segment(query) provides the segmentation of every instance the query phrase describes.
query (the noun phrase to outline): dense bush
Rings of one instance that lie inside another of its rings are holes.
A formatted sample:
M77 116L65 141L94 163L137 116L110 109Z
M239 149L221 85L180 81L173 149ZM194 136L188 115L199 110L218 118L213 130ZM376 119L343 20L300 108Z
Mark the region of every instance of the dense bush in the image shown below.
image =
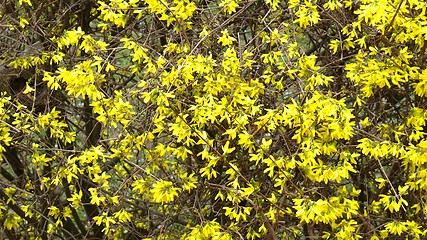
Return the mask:
M12 0L3 2L0 9L0 153L0 223L4 230L0 232L0 238L17 239L317 239L417 239L426 237L427 143L426 137L427 101L426 41L427 37L426 1L413 0L307 0L303 1L253 0L142 0Z

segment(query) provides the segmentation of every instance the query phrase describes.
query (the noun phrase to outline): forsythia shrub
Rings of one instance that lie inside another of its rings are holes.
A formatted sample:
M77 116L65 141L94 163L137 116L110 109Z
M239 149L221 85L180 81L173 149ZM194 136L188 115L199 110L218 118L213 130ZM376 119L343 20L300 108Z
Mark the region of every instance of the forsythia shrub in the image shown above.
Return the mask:
M68 1L10 0L0 5L0 230L0 238L15 239L343 239L422 239L427 237L427 61L427 2L420 0L307 0L303 1L255 0L72 0Z

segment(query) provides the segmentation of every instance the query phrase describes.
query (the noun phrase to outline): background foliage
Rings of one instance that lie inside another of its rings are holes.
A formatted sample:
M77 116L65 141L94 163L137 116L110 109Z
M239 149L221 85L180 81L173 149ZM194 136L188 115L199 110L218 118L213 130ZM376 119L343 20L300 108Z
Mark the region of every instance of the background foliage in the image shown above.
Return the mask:
M16 239L279 239L419 239L427 235L425 206L427 185L426 97L427 93L426 47L427 31L426 2L415 0L308 0L302 1L246 0L99 0L13 0L1 2L0 11L0 133L0 208L1 238Z

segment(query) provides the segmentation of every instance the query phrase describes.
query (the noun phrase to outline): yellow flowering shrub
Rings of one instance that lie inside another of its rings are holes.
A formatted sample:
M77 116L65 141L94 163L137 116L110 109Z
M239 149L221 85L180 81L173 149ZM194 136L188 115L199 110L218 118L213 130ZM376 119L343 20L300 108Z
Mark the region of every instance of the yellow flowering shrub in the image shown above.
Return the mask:
M0 239L314 239L425 239L427 234L427 225L425 221L427 194L427 60L426 50L427 28L426 2L417 0L308 0L304 1L254 0L76 0L66 1L10 0L0 6L0 230Z

